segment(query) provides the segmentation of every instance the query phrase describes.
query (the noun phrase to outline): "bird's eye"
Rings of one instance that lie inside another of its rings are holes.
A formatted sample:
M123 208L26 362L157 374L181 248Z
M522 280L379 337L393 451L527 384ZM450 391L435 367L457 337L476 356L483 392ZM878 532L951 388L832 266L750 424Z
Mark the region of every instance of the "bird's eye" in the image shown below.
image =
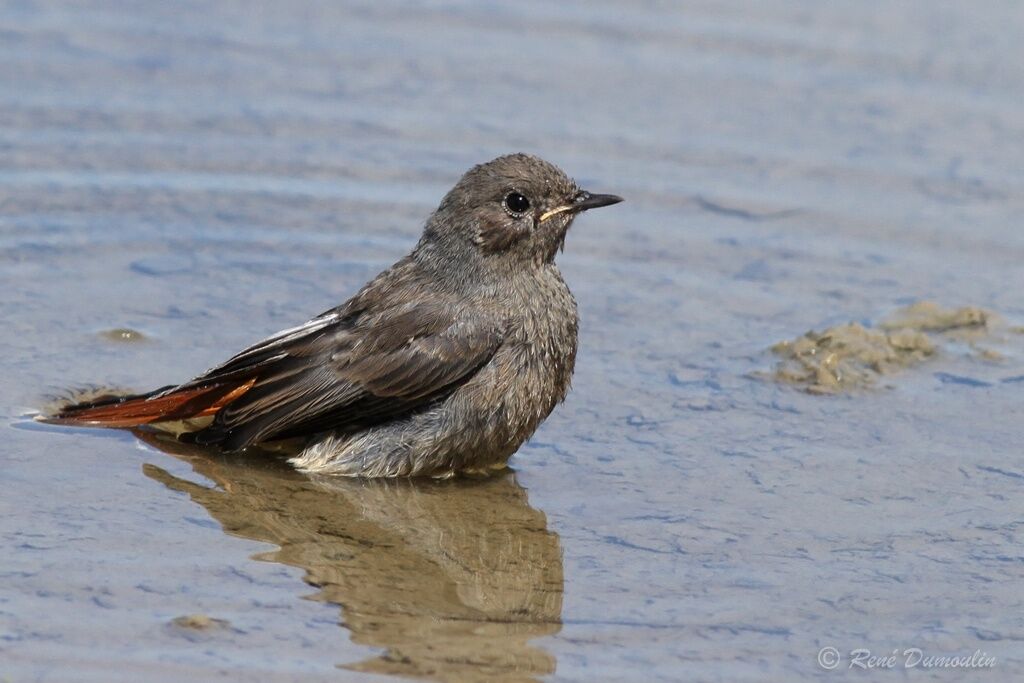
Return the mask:
M504 199L504 205L507 211L513 214L521 215L531 208L529 199L520 193L514 191L507 194Z

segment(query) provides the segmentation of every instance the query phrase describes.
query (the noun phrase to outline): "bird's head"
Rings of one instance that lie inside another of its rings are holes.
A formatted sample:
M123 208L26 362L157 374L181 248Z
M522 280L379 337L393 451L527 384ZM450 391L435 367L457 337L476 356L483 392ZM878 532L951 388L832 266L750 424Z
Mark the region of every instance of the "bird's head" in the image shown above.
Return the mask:
M421 246L429 243L465 261L476 263L500 263L518 267L550 263L563 245L566 234L576 216L589 209L611 205L623 201L619 196L607 194L595 194L582 190L559 168L537 157L524 154L510 154L469 169L446 196L428 223Z

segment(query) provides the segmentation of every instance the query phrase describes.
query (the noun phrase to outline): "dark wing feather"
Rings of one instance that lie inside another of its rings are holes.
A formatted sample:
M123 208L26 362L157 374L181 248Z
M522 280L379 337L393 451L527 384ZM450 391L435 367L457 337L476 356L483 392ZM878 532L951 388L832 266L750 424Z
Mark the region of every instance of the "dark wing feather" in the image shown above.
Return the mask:
M247 378L256 380L246 392L219 410L210 426L190 436L192 441L237 449L256 442L306 435L326 430L368 426L413 411L449 394L490 360L502 341L502 326L496 317L481 316L479 310L468 320L453 303L433 298L429 302L388 307L381 310L341 310L320 316L301 328L285 331L247 350L185 386L200 385Z

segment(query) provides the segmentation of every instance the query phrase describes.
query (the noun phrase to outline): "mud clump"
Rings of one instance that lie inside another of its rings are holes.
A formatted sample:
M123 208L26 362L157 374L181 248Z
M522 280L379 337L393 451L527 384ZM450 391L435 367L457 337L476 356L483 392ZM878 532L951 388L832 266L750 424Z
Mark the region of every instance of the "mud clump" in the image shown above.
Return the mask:
M985 333L993 316L988 311L975 307L966 307L955 309L944 309L932 302L922 301L898 310L891 316L880 323L879 327L886 330L912 329L927 332Z
M975 307L944 309L931 302L919 302L898 311L874 328L868 328L856 323L839 325L820 332L810 331L796 339L775 344L770 350L782 359L770 376L775 381L800 386L810 393L831 394L874 386L880 377L923 362L936 354L944 341L965 342L971 344L985 337L993 317L991 313ZM986 350L975 349L982 358L991 359Z
M105 330L98 333L98 336L105 341L119 343L144 343L150 340L143 332L128 328L115 328L113 329Z
M203 643L215 638L222 637L226 634L238 633L228 620L215 618L204 614L197 613L179 616L170 620L165 627L172 634L194 643Z
M865 328L855 322L826 329L822 332L810 331L799 338L774 345L771 350L783 359L774 372L774 378L778 381L802 386L811 393L835 393L849 388L872 386L880 376L920 362L936 353L936 346L923 332L905 329L887 332Z
M207 630L221 628L228 626L228 621L214 618L201 614L192 614L176 617L170 621L175 626L181 628L197 630Z

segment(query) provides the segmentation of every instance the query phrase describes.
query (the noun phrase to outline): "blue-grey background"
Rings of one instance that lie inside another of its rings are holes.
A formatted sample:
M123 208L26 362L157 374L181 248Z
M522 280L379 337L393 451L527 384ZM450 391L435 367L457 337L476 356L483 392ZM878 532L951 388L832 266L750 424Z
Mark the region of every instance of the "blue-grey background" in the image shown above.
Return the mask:
M6 421L0 453L0 681L379 680L351 669L387 650L379 670L446 680L673 681L962 679L963 671L823 671L815 661L820 648L921 649L929 655L987 652L997 663L971 677L1002 682L1024 676L1024 482L1021 342L1011 336L993 363L957 350L886 380L888 387L844 397L817 397L750 377L774 362L763 351L776 341L849 320L871 323L912 300L985 307L1013 325L1024 321L1024 10L1018 2L516 2L464 3L22 2L0 4L0 405ZM620 193L628 202L579 219L559 260L582 310L581 348L572 395L512 461L517 473L497 495L448 489L424 508L421 490L335 492L283 476L249 485L244 467L214 476L120 434L41 429L23 420L50 392L92 381L144 388L183 380L257 339L335 305L413 245L424 219L466 167L520 149L541 154L594 190ZM351 580L360 551L337 551L320 525L353 519L388 537L364 576ZM238 530L161 478L165 474L229 493L226 516L245 510ZM170 622L189 613L225 620L231 626L193 632ZM100 334L115 327L139 330L149 341L119 344ZM308 508L275 502L288 485L313 498ZM302 577L326 570L339 590L316 592ZM446 539L468 533L450 566ZM501 574L517 562L549 573ZM447 576L444 591L416 576ZM484 548L478 538L512 519ZM390 561L415 547L416 562Z

